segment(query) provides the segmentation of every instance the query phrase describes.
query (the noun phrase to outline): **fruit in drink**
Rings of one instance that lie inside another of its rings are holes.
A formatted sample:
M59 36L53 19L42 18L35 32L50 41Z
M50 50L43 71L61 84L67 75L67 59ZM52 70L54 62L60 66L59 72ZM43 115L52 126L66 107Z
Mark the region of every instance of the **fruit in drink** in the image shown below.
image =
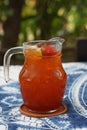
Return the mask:
M52 45L45 45L41 47L43 56L51 56L56 54L57 52L54 46Z

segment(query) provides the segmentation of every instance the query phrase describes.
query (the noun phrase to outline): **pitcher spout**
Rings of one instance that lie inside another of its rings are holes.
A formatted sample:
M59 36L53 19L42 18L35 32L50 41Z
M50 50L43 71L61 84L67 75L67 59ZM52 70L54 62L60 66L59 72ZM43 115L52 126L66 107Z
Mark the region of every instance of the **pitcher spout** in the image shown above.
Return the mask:
M49 39L55 41L57 50L61 51L62 50L62 46L65 40L63 38L59 37L56 37Z

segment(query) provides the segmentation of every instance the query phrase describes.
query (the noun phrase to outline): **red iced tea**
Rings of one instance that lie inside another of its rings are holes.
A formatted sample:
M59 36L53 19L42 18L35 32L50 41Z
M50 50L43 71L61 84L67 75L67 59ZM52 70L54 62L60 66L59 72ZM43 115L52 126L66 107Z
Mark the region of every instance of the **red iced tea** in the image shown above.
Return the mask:
M23 67L21 71L19 76L20 86L21 91L24 102L25 105L30 109L34 111L41 112L46 112L48 111L57 109L62 103L62 99L64 94L66 83L66 74L62 66L61 61L61 52L57 51L55 51L51 50L50 48L51 52L52 53L49 53L50 51L46 54L46 48L41 50L41 48L35 49L36 48L31 49L33 48L29 49L25 49L24 51L25 57L25 62ZM52 52L53 51L53 54Z

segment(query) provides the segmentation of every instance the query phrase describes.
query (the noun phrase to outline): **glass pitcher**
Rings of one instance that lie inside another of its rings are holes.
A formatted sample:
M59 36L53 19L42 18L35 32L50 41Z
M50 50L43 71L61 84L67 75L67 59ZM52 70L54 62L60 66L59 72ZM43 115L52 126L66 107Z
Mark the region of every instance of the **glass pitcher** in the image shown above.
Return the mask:
M23 46L17 47L12 48L7 51L4 56L4 70L6 83L9 79L9 69L10 59L13 54L22 53L24 54L25 58L24 64L21 71L19 75L19 79L20 87L21 94L23 98L24 105L28 107L29 110L41 113L50 112L57 110L62 104L62 100L63 98L67 80L67 76L66 73L63 68L61 61L61 55L62 45L64 41L65 40L59 37L57 37L47 40L39 40L27 42L23 43Z

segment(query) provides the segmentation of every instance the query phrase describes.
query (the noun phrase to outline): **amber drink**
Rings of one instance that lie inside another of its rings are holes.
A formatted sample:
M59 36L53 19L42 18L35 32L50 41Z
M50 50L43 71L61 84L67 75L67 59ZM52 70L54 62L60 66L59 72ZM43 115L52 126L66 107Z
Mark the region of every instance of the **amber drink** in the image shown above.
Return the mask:
M24 103L30 110L38 112L47 112L54 111L60 107L61 106L64 93L66 84L67 77L65 72L62 66L61 61L61 51L56 49L57 48L53 45L46 45L45 42L42 46L40 43L35 44L37 45L28 45L28 47L24 48L25 61L22 69L19 76L20 87Z

